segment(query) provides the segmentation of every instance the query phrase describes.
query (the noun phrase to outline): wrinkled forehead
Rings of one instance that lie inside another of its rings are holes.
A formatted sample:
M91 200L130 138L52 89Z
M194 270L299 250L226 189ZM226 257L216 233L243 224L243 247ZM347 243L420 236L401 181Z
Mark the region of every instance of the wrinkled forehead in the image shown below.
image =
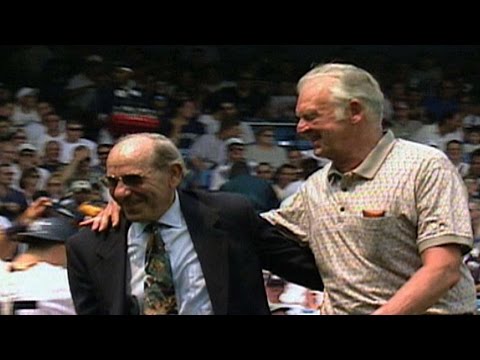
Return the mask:
M151 167L152 162L151 160L153 155L151 151L147 151L143 147L133 144L121 144L121 145L114 147L110 152L107 159L107 170L120 169L124 169L140 171L144 171Z
M312 102L325 101L330 100L332 93L332 86L339 80L329 77L322 77L309 80L305 82L299 93L299 102L307 100Z
M326 111L330 109L332 105L332 99L331 94L329 90L323 89L319 89L312 88L307 91L300 94L296 105L296 116L300 117L315 114L319 111Z
M114 158L111 160L107 160L106 169L107 175L111 175L120 176L130 174L144 174L148 172L151 166L143 161L132 161L124 159L118 159Z

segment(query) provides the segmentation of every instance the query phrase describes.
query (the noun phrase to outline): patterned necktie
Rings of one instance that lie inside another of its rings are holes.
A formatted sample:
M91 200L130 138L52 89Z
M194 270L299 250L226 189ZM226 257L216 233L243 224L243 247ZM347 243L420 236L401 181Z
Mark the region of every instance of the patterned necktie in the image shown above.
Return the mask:
M145 266L146 278L144 285L144 315L157 315L178 314L172 275L170 262L168 255L165 250L163 239L161 238L160 231L158 224L148 226L149 237L146 252Z

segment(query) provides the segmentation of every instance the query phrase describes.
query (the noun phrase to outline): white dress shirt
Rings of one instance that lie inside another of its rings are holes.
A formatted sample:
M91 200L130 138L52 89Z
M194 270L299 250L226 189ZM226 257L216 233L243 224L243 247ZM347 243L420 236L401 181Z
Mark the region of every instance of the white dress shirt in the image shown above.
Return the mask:
M212 306L199 260L184 218L180 208L178 193L176 193L174 202L167 212L159 220L161 236L165 244L165 248L170 260L178 308L179 315L204 315L213 314ZM148 234L145 230L147 223L133 222L128 231L128 256L130 261L131 277L131 292L138 300L141 314L143 310L145 271L145 256Z

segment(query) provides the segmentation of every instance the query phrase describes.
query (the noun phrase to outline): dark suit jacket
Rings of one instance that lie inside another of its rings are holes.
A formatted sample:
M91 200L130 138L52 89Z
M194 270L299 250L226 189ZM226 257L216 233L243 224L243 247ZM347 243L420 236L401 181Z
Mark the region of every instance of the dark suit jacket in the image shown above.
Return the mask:
M235 194L219 193L185 192L179 191L180 206L188 227L206 282L207 288L215 314L270 314L263 283L262 268L268 269L285 278L312 288L321 289L323 285L317 270L313 256L308 247L302 246L280 234L275 228L257 216L247 199ZM138 311L126 285L130 283L127 254L127 232L130 224L122 217L120 226L107 232L96 233L86 228L67 241L68 277L77 314L134 314Z

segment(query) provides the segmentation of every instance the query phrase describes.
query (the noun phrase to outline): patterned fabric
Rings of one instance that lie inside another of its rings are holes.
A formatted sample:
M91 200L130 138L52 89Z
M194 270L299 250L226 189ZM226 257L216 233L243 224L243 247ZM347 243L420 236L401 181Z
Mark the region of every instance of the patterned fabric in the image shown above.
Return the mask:
M322 308L322 314L369 314L388 301L410 278L422 265L420 253L428 248L444 244L459 244L465 252L472 247L472 233L468 210L466 190L458 173L446 156L436 149L395 138L389 131L359 167L348 173L340 174L329 164L309 178L302 189L293 197L285 208L262 214L270 222L293 232L300 240L308 242L314 254L325 285L325 296ZM432 314L456 314L473 312L475 308L475 290L466 265L461 265L461 280L426 312ZM379 212L381 217L368 216Z
M170 262L164 247L164 243L161 237L158 224L150 226L148 230L151 234L148 241L146 254L145 265L146 278L144 286L145 295L144 302L144 315L169 315L178 314Z

